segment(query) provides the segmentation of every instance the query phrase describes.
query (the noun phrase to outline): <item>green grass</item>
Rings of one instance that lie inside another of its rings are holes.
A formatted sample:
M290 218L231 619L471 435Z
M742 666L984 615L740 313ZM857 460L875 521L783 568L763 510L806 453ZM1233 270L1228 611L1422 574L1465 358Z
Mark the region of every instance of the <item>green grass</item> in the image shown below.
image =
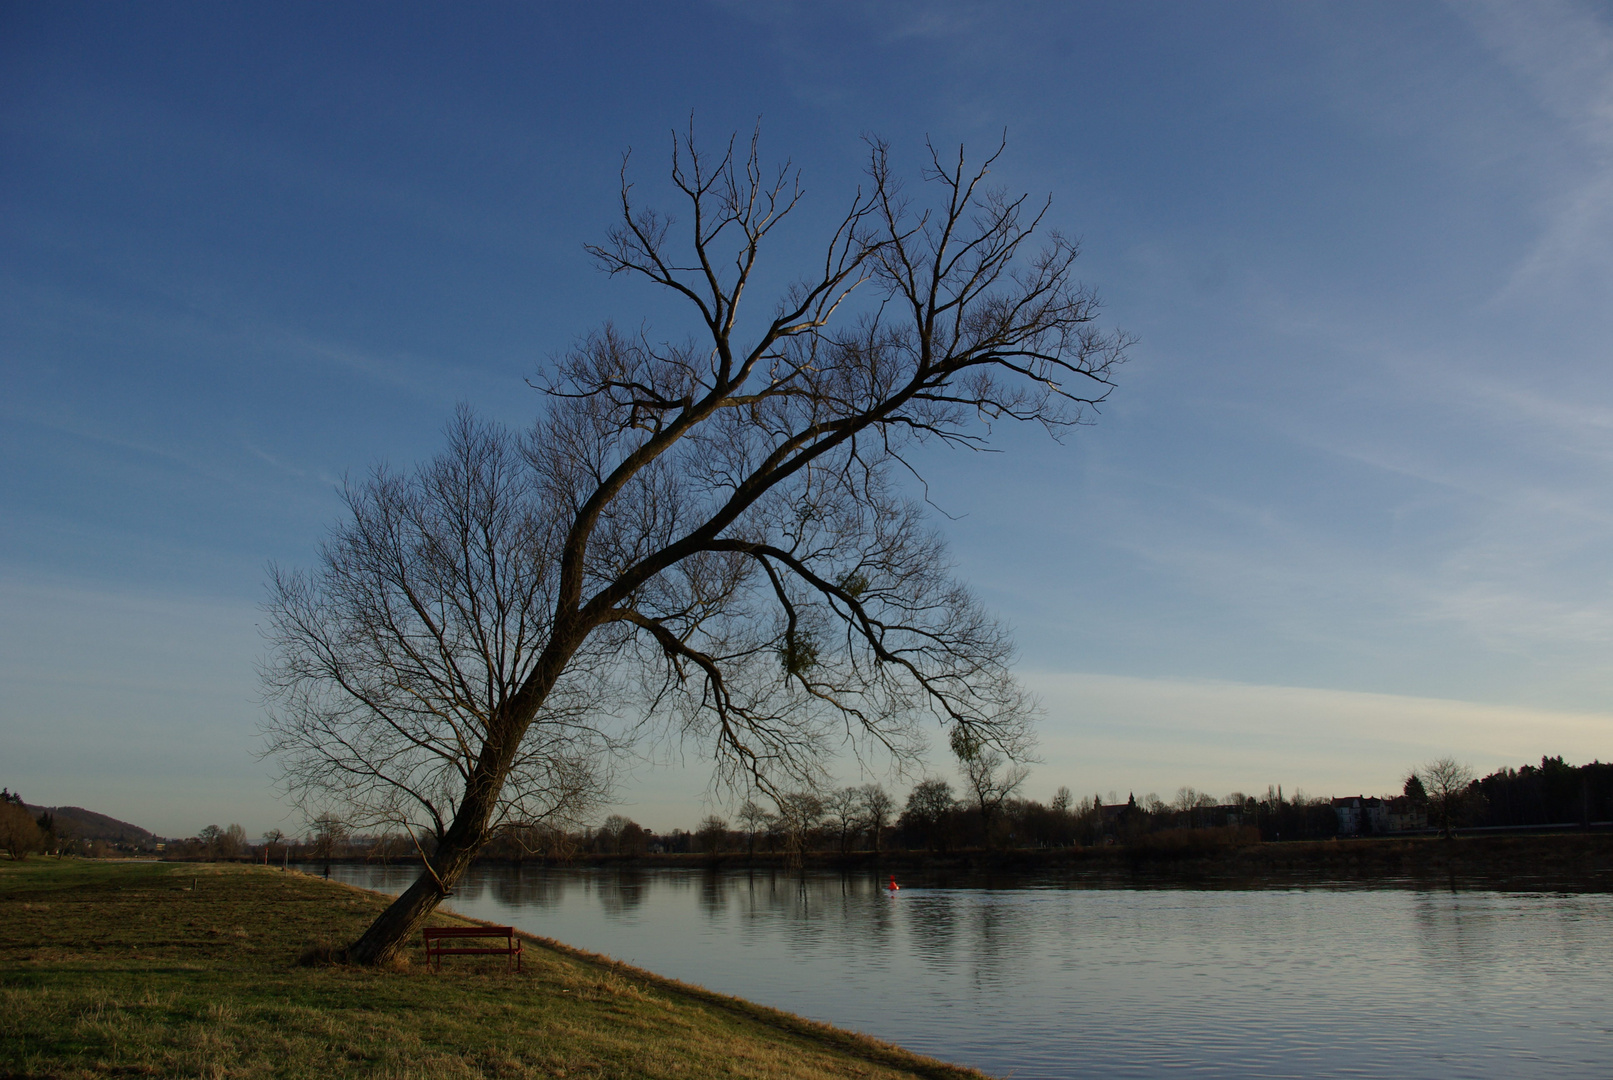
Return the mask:
M172 1076L195 1077L769 1077L981 1077L868 1038L668 980L542 939L526 939L523 974L508 972L502 958L450 957L436 974L419 960L387 970L299 965L300 956L353 939L386 902L375 894L305 876L249 867L37 859L0 867L0 1075L30 1077ZM434 921L451 926L465 921L439 914Z

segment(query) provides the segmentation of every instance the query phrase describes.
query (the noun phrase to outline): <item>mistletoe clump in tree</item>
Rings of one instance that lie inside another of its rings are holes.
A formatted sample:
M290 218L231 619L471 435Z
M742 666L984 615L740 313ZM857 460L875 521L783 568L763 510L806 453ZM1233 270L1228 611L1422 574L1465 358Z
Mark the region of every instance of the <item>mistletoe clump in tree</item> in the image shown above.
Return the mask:
M847 747L911 761L933 720L955 744L1012 757L1028 747L1030 703L1010 674L1011 640L950 574L942 543L899 482L921 443L981 448L998 421L1036 422L1057 435L1105 397L1128 340L1096 326L1097 296L1072 275L1078 245L1053 230L1036 240L1047 207L987 186L993 156L977 167L930 152L919 199L903 192L884 144L872 143L867 181L820 249L821 255L764 316L742 318L765 244L802 198L789 166L765 175L755 147L708 158L687 137L674 139L670 177L683 217L637 206L624 161L620 222L590 254L609 272L647 279L687 303L696 330L684 345L662 345L606 327L586 337L536 381L543 402L532 428L517 434L461 411L440 457L405 475L381 468L345 489L348 517L331 533L315 570L271 575L268 743L289 788L310 813L337 812L353 827L406 827L420 844L424 872L348 951L360 963L392 957L494 836L578 816L607 792L613 755L652 721L710 756L720 782L773 794L820 783L825 758Z

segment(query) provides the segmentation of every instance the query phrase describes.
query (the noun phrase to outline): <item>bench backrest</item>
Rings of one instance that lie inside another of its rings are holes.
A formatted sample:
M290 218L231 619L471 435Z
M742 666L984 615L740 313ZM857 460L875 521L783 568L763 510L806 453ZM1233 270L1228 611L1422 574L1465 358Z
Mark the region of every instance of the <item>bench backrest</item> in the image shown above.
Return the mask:
M466 937L493 937L500 936L513 937L515 932L513 927L474 927L454 928L430 927L423 930L424 936L428 939L447 937L447 938Z

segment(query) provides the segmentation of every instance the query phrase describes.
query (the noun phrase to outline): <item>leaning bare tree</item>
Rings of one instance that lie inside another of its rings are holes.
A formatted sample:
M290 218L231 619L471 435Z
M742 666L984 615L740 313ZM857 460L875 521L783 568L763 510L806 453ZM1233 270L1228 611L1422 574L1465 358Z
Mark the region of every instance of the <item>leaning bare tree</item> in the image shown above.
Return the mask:
M649 720L711 755L719 781L772 794L821 784L825 756L848 747L909 759L920 750L927 717L964 745L1015 754L1026 745L1028 702L1009 673L1010 638L949 575L943 545L900 485L920 443L982 448L996 421L1034 421L1056 434L1106 395L1127 339L1095 327L1096 295L1072 276L1078 246L1053 230L1031 251L1045 208L987 186L987 169L930 153L922 204L893 177L885 145L872 144L869 177L803 277L783 290L772 311L742 318L765 244L802 198L789 167L765 176L755 150L704 157L690 138L674 139L670 174L683 219L637 206L624 164L620 222L591 253L605 270L649 280L687 303L696 332L674 346L602 327L537 381L545 403L533 428L518 436L462 413L442 457L406 476L382 469L346 490L350 515L325 544L316 571L272 575L269 745L306 808L339 808L345 821L405 824L419 840L425 872L348 951L353 960L378 963L394 954L493 836L542 820L573 819L607 790L612 749Z

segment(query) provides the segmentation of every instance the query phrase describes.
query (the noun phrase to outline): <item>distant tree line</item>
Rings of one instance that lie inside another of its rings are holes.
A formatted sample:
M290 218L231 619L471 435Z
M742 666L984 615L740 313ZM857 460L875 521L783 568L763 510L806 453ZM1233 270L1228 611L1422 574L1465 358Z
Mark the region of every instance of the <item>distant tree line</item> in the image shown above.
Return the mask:
M1183 786L1169 801L1153 793L1120 802L1097 795L1078 799L1064 786L1046 803L1018 795L1026 774L991 754L963 762L961 791L941 777L920 780L901 805L878 783L825 792L785 794L772 809L746 802L733 821L711 814L694 831L658 836L622 816L609 817L600 828L568 834L553 829L526 851L559 856L581 853L633 855L654 851L718 853L842 853L890 850L945 852L963 849L1042 848L1118 845L1145 848L1204 848L1263 842L1326 840L1341 835L1341 817L1333 799L1270 787L1260 796L1235 792L1221 798ZM1449 833L1459 828L1563 826L1613 820L1613 764L1567 765L1559 755L1516 769L1504 768L1478 779L1454 758L1440 758L1410 772L1400 793L1375 799L1402 830L1425 828Z
M1476 780L1469 778L1453 805L1454 824L1472 827L1533 827L1575 825L1583 826L1613 820L1613 763L1594 762L1576 767L1567 764L1562 756L1542 757L1539 766L1526 764L1516 769L1504 767Z
M636 856L652 853L757 854L798 858L807 853L922 851L942 854L958 850L1122 845L1142 849L1211 848L1248 843L1329 839L1341 833L1334 801L1270 787L1260 797L1235 792L1220 799L1184 786L1168 801L1153 793L1108 801L1098 795L1077 799L1063 786L1048 803L1018 796L1026 773L984 753L971 771L966 761L961 792L945 779L932 777L917 782L902 803L877 782L816 793L786 793L769 808L747 800L731 820L711 813L693 830L657 834L620 813L609 816L597 827L569 831L553 824L508 831L483 852L489 858L565 860L579 856ZM1570 766L1560 755L1515 768L1503 767L1481 778L1450 757L1411 770L1400 793L1379 798L1389 816L1448 834L1459 829L1583 826L1613 821L1613 762ZM337 816L320 815L300 839L274 828L253 845L241 824L208 825L191 838L130 844L75 837L48 812L33 814L17 793L0 789L0 850L15 861L37 854L101 857L117 853L159 853L168 859L286 864L360 858L385 862L413 860L430 851L428 837L418 843L407 835L353 836Z
M693 830L658 834L621 814L610 815L597 827L568 830L552 824L508 831L484 850L484 857L510 860L667 854L765 854L797 861L802 855L892 851L946 853L969 849L1041 849L1116 845L1145 850L1200 850L1263 842L1326 840L1341 835L1335 800L1271 787L1261 796L1235 792L1221 798L1183 786L1168 800L1154 793L1106 801L1101 795L1077 798L1064 786L1047 803L1019 795L1026 773L987 753L963 764L961 790L945 779L931 776L916 783L902 803L878 783L814 792L787 792L767 807L747 800L731 819L711 813ZM1442 758L1409 772L1400 794L1373 799L1407 827L1450 832L1460 828L1585 824L1613 819L1613 764L1566 765L1562 757L1547 757L1539 765L1505 768L1479 779L1452 758ZM430 851L430 839L402 835L350 836L338 819L325 815L302 840L271 831L258 846L247 844L240 826L209 827L190 840L168 842L167 857L300 862L360 858L386 862L410 860ZM1361 833L1377 831L1364 823Z
M961 792L944 778L927 778L917 783L901 803L879 783L845 787L825 792L787 792L768 808L748 800L731 819L711 813L691 832L679 830L659 835L620 815L611 815L599 827L570 832L549 828L507 837L486 850L489 857L506 858L606 855L634 856L647 853L764 854L795 859L802 855L892 851L922 851L940 854L966 849L1059 848L1094 845L1184 843L1176 834L1193 834L1191 844L1217 845L1261 839L1320 839L1336 834L1335 816L1327 799L1286 798L1276 788L1260 799L1234 795L1223 801L1183 788L1169 804L1152 794L1110 805L1097 796L1078 800L1064 787L1047 803L1017 795L1023 774L999 768L966 776Z

